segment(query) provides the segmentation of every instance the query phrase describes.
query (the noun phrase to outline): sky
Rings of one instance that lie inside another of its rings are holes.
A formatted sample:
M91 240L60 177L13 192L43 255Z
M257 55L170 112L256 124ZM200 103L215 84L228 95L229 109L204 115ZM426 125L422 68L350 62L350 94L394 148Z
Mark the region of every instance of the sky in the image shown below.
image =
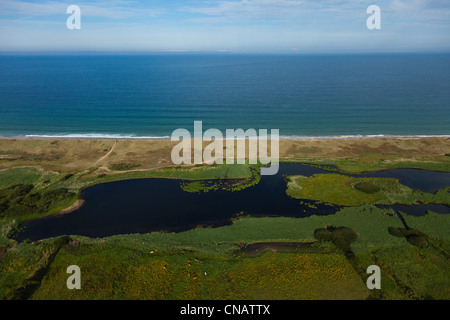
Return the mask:
M356 52L450 52L450 0L381 0L377 1L327 0L225 0L221 1L189 0L185 1L173 0L72 0L68 1L44 0L0 0L0 51L69 51L186 52L234 52L238 53L253 52L269 53ZM81 11L81 29L69 30L65 24L70 15L66 13L68 5L78 5ZM381 8L381 29L369 30L365 24L370 15L366 11L371 4Z

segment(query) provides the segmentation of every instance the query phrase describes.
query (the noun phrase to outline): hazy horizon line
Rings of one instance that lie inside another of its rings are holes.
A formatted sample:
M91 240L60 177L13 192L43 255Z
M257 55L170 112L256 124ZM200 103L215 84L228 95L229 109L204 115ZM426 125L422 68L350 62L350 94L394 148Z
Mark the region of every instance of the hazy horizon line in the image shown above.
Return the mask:
M224 51L220 50L216 51L198 50L81 50L77 51L69 50L0 50L0 55L50 55L54 54L69 55L76 55L80 54L87 55L154 55L162 54L167 55L179 55L188 54L193 55L197 54L226 55L372 55L395 54L450 54L450 50L436 51L429 50L399 51L299 51L230 51Z

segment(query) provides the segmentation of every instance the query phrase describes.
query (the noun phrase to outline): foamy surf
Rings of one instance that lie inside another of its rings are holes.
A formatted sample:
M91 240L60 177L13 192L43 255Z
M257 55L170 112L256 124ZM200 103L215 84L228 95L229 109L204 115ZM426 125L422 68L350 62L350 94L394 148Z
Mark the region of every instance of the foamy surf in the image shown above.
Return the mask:
M40 139L110 139L108 140L115 139L119 139L142 140L165 140L170 139L170 136L142 136L119 134L104 134L90 133L88 134L66 134L44 135L40 135L34 134L24 135L23 138ZM20 138L20 136L19 136L15 138Z
M171 136L142 136L126 134L110 134L88 133L75 133L71 134L32 134L12 136L0 135L0 138L9 139L60 139L101 140L170 140ZM316 136L294 135L289 135L279 136L280 140L340 140L363 139L389 138L402 139L438 138L450 138L450 135L401 135L379 134L372 135L336 135Z
M334 135L328 136L280 136L280 140L339 140L360 139L365 139L388 138L404 139L425 138L450 138L450 135L396 135L379 134L375 135L338 135L332 136Z

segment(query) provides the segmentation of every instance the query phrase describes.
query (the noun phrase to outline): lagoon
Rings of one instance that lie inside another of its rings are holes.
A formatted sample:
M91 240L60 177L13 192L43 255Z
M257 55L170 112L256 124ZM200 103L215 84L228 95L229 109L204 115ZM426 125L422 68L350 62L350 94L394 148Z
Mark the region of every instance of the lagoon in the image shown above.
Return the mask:
M258 184L249 188L234 192L220 190L204 193L191 193L183 191L180 186L181 180L159 179L136 179L112 182L96 185L83 190L81 196L86 202L80 209L67 214L50 216L23 223L24 230L14 238L19 241L29 239L33 241L63 235L81 235L91 237L103 237L121 234L146 233L157 231L179 232L198 227L210 226L214 227L230 224L233 218L241 214L254 216L293 217L302 218L314 215L327 215L336 213L341 207L315 203L314 201L294 199L287 196L285 175L299 175L310 176L314 174L329 172L319 168L301 164L292 164L282 163L277 175L271 176L262 176ZM450 184L450 173L411 169L394 169L354 176L391 177L399 179L401 184L426 192L433 192ZM443 205L430 204L411 206L390 206L395 210L414 215L424 215L429 210L444 214L450 213L450 208Z

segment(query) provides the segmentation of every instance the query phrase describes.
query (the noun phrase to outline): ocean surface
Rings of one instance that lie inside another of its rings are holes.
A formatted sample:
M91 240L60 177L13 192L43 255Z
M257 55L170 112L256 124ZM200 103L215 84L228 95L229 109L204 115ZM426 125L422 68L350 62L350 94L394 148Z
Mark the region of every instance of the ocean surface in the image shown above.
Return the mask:
M0 136L89 137L133 137L138 138L169 137L176 128L185 128L192 132L194 120L203 120L203 128L232 129L279 129L281 137L317 137L326 136L341 137L365 135L450 135L450 54L309 55L158 54L136 55L34 55L0 55Z

